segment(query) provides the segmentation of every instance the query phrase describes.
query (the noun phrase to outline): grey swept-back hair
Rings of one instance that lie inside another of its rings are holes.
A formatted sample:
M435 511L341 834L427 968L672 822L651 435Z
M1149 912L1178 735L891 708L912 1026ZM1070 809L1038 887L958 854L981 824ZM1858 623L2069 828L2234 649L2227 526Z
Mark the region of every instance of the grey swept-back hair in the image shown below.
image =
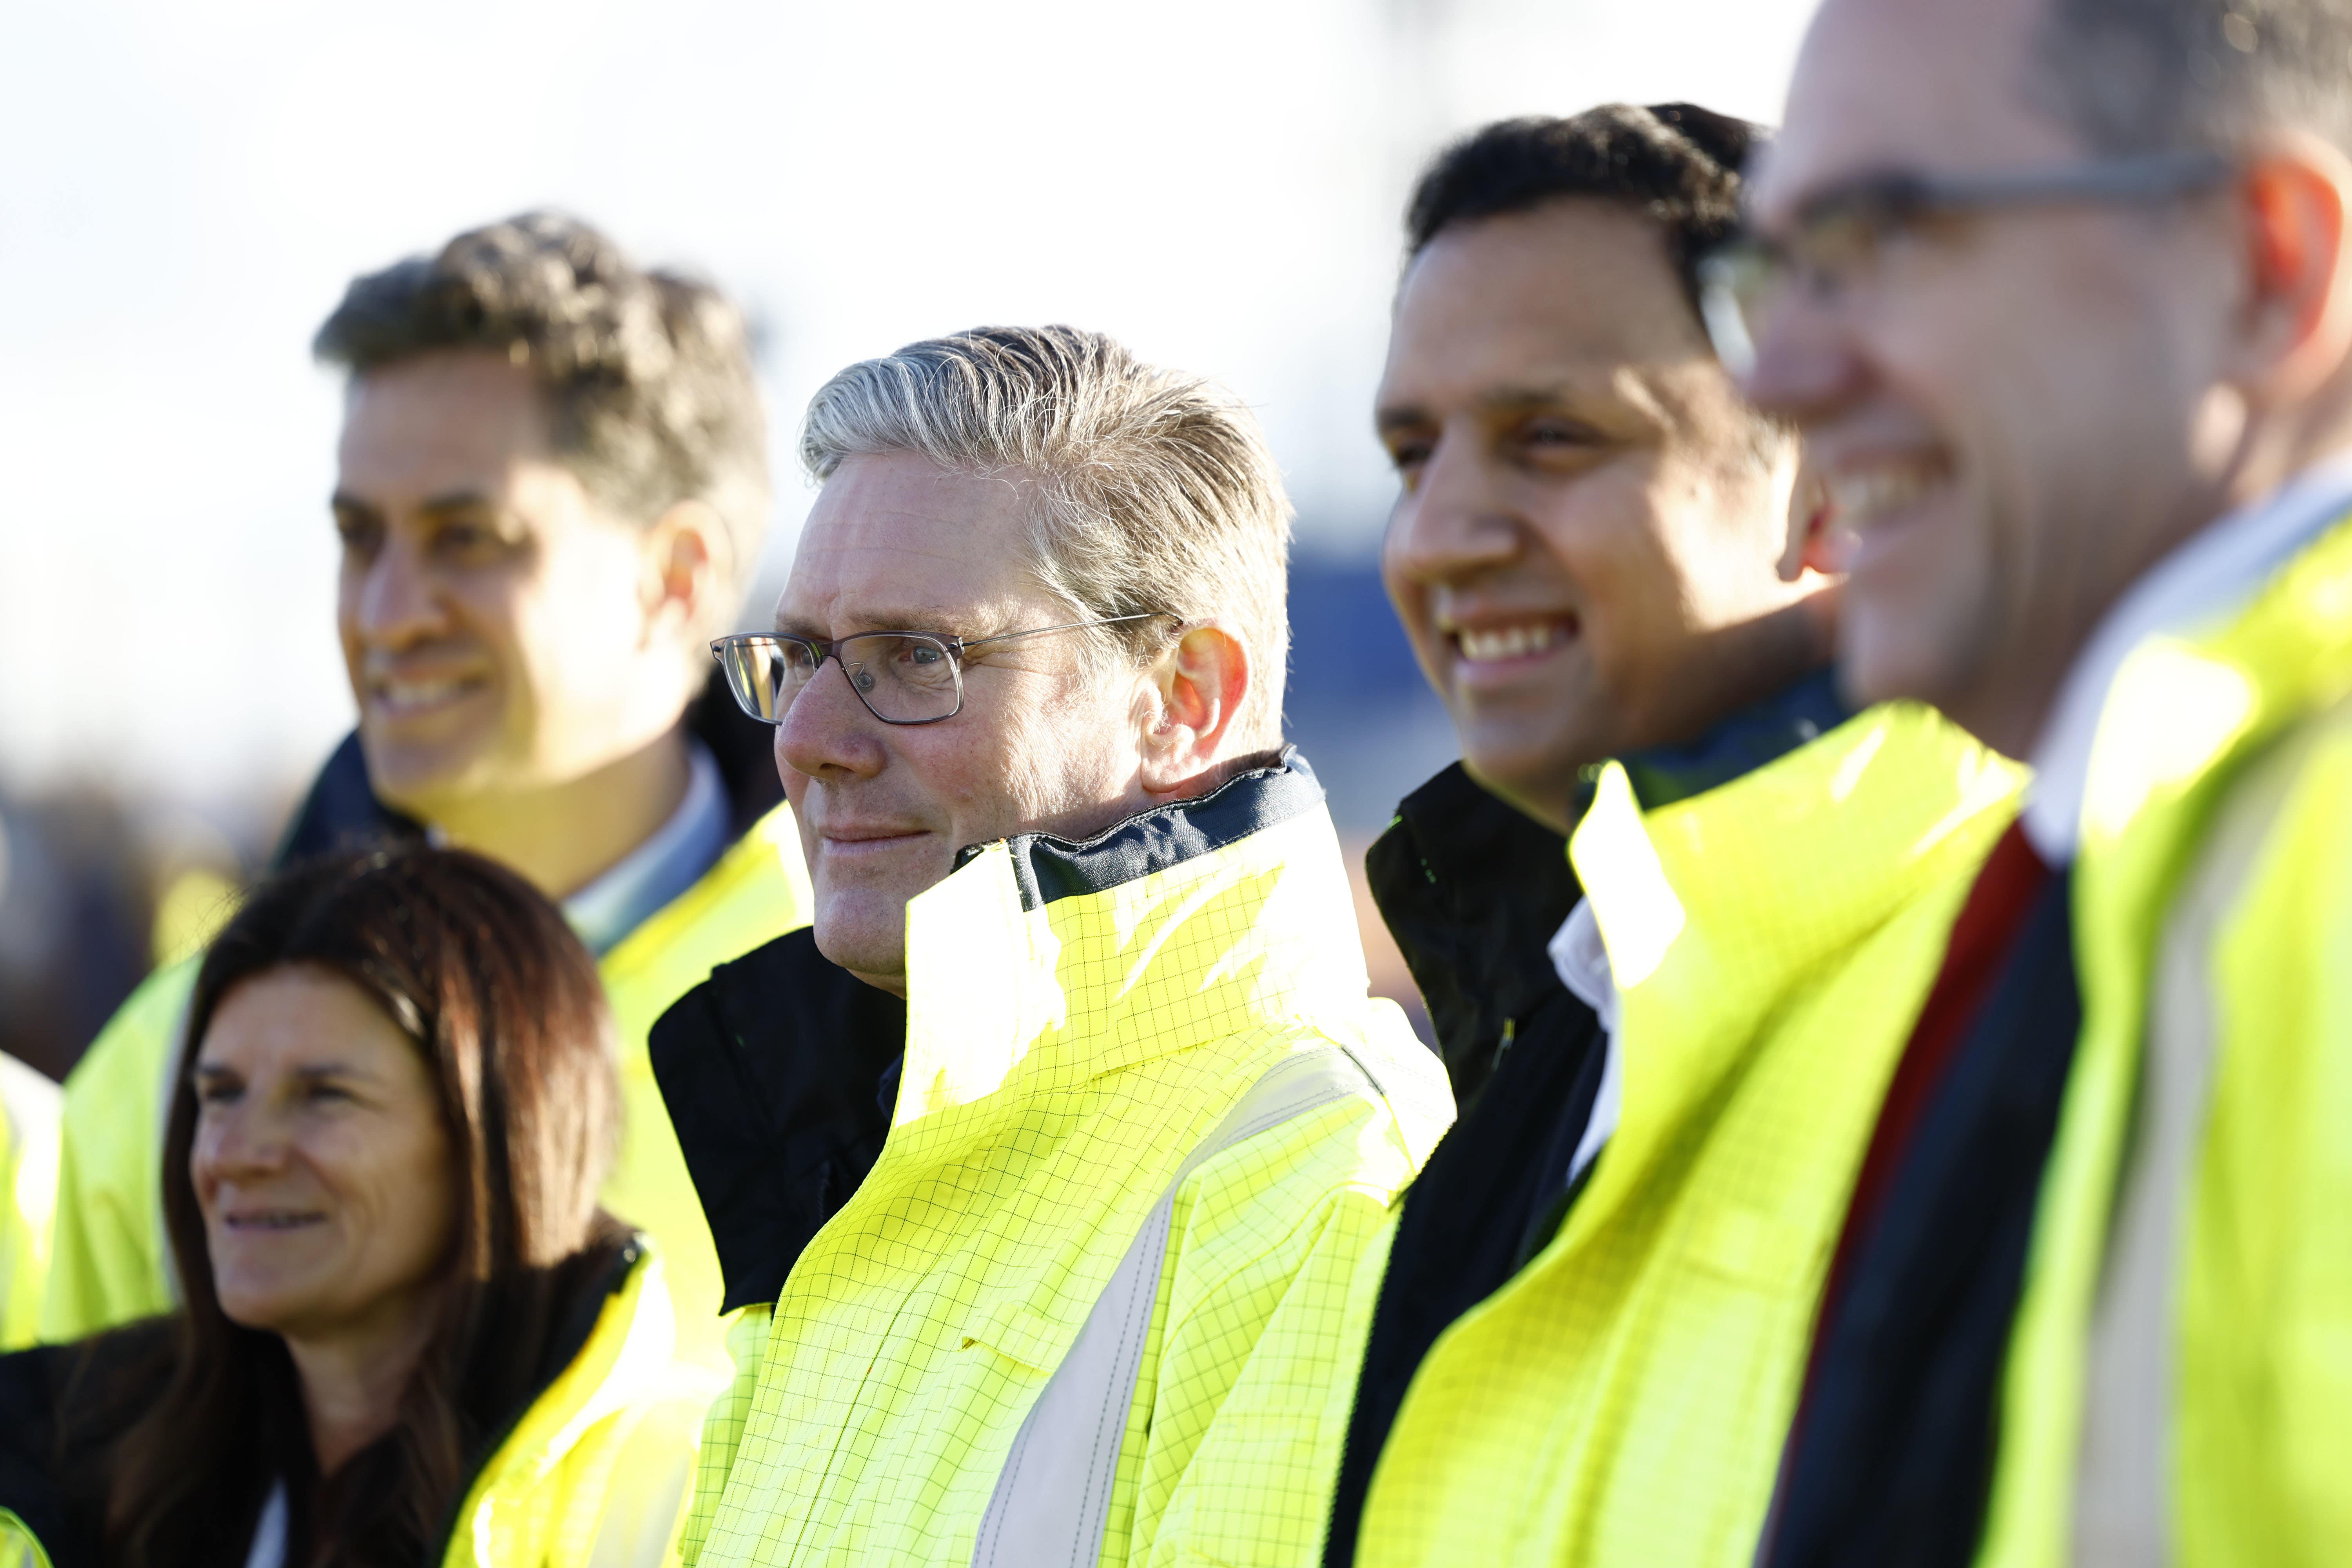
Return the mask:
M1165 612L1191 624L1214 617L1239 635L1250 649L1254 688L1234 721L1234 734L1255 746L1277 743L1287 647L1286 572L1292 509L1256 418L1207 380L1146 364L1108 336L1058 325L1037 328L984 327L913 344L840 371L812 399L801 439L801 459L814 478L827 480L847 457L908 451L957 471L1023 477L1034 487L1030 570L1047 590L1068 603L1076 620ZM1141 663L1173 640L1175 623L1159 619L1099 629L1096 649Z

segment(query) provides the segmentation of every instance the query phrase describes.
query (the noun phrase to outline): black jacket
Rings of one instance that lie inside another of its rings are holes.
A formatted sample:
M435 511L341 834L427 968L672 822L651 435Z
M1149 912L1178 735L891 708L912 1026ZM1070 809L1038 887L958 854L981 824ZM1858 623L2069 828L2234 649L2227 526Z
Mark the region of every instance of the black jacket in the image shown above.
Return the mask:
M658 1018L648 1037L651 1063L716 1244L725 1285L721 1312L776 1301L790 1268L817 1231L854 1193L878 1157L890 1120L906 1027L905 1002L860 981L822 956L812 930L803 927L715 970Z
M1592 1117L1607 1055L1600 1020L1557 979L1549 943L1581 896L1559 837L1485 794L1457 763L1409 797L1367 858L1373 894L1428 1003L1457 1100L1460 1116L1405 1196L1363 1363L1327 1536L1325 1568L1351 1564L1372 1470L1414 1373L1444 1329L1507 1280L1556 1234L1575 1197L1569 1168ZM1731 715L1691 742L1620 759L1643 808L1655 809L1720 786L1805 744L1849 718L1828 670L1820 670Z
M1487 795L1456 763L1408 797L1366 860L1372 893L1428 1004L1460 1115L1407 1194L1377 1306L1348 1434L1324 1562L1349 1563L1372 1469L1417 1366L1447 1326L1507 1280L1549 1237L1567 1208L1569 1163L1591 1115L1606 1053L1597 1017L1559 982L1547 946L1580 896L1560 837Z

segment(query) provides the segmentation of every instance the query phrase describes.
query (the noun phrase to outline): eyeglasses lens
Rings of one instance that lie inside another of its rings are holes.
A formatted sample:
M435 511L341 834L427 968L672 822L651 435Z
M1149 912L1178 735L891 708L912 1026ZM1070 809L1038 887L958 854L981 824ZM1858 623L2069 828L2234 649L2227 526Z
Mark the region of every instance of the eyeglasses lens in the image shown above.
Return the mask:
M960 679L951 650L940 639L907 634L871 634L841 639L833 648L843 673L869 710L888 722L927 723L952 716L960 707ZM746 714L770 724L781 723L797 697L814 677L819 664L806 645L783 638L746 637L723 644L719 658L732 693Z
M835 653L856 690L877 717L898 723L932 721L951 716L959 707L960 687L955 660L945 644L930 637L898 634L877 634L841 639Z
M734 697L746 713L767 723L779 723L797 692L808 680L813 664L807 648L798 643L747 638L725 644L720 661Z
M1699 268L1699 305L1703 322L1718 359L1733 375L1745 375L1753 369L1756 359L1756 329L1780 271L1778 260L1761 243L1737 239L1706 257Z

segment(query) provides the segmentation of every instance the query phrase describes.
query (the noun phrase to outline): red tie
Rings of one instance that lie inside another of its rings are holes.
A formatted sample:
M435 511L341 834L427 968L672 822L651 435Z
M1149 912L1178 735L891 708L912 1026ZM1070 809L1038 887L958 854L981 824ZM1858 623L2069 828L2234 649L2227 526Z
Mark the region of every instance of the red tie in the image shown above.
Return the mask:
M2023 834L2021 824L2013 824L1993 847L1956 921L1944 960L1889 1086L1848 1209L1815 1327L1811 1356L1818 1357L1822 1334L1842 1295L1852 1251L1868 1232L1918 1124L2010 952L2050 872Z

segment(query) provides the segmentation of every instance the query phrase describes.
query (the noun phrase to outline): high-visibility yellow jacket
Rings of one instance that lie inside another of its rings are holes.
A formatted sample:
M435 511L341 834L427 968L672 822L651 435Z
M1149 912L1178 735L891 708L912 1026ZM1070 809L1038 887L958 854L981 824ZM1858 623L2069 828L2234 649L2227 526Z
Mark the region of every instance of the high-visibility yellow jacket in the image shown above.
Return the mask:
M1293 758L1078 845L1030 837L969 850L957 871L908 905L907 1049L887 1144L860 1188L802 1253L775 1304L738 1317L737 1384L714 1410L686 1541L699 1563L1308 1564L1317 1555L1349 1394L1337 1366L1362 1249L1453 1114L1443 1069L1390 1003L1371 999L1338 841L1310 773Z
M2204 960L2213 1077L2173 1258L2167 1532L2184 1568L2299 1568L2352 1561L2352 521L2308 546L2225 623L2184 638L2154 638L2131 654L2111 689L2093 749L2074 882L2075 940L2085 1019L2041 1199L2005 1378L1993 1489L1979 1562L2000 1568L2053 1568L2067 1561L2090 1323L2146 1034L2159 933L2210 826L2229 813L2234 787L2275 762L2285 766Z
M811 895L790 808L779 805L742 837L701 879L641 924L605 955L600 966L617 1027L625 1121L621 1154L601 1195L604 1207L653 1237L662 1249L676 1311L680 1355L723 1377L727 1372L717 1255L647 1061L646 1035L656 1018L714 967L807 921ZM160 1157L167 1100L198 961L192 959L151 975L103 1031L67 1081L57 1230L41 1329L44 1339L65 1342L172 1309L173 1299L161 1213Z
M671 1562L693 1477L699 1429L708 1402L708 1382L676 1360L672 1315L659 1258L642 1240L629 1250L578 1352L531 1403L470 1479L437 1556L446 1568L651 1568ZM16 1514L0 1506L0 1568L47 1568L42 1543Z
M0 1053L0 1351L16 1348L35 1341L42 1290L47 1276L57 1185L61 1096L58 1086L32 1068Z
M1887 1081L1940 964L1950 928L1983 857L2014 816L2021 773L1927 710L1908 705L1878 708L1729 784L1643 815L1613 763L1570 845L1617 985L1623 1093L1619 1123L1559 1231L1544 1251L1440 1337L1412 1381L1371 1479L1358 1550L1360 1564L1603 1564L1631 1568L1744 1568L1751 1561L1800 1384L1825 1273Z
M677 1358L673 1314L659 1255L647 1247L604 1304L582 1350L534 1402L472 1479L441 1558L446 1568L650 1568L672 1562L692 1485L699 1432L709 1401L709 1383L686 1374Z

